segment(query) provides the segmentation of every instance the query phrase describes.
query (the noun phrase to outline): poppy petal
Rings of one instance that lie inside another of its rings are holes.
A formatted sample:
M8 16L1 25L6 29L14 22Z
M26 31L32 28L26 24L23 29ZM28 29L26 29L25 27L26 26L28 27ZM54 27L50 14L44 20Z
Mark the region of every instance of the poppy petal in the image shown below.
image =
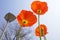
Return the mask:
M23 27L27 26L25 27L30 26L31 26L37 22L37 18L36 17L31 11L23 10L22 10L17 17L17 19L20 25L25 26Z
M47 27L43 24L40 25L40 26L36 28L35 32L36 36L43 36L47 34Z
M34 12L37 14L43 15L44 14L48 11L48 7L46 2L37 1L33 1L31 5L31 8L33 11ZM40 10L40 13L37 11Z

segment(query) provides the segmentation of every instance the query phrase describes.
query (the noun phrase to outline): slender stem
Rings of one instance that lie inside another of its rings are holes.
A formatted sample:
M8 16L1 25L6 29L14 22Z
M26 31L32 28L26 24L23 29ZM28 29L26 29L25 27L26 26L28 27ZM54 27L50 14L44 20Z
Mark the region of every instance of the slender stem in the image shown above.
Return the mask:
M21 26L18 31L17 38L17 40L20 40L20 33L22 26Z
M38 27L40 24L40 20L39 22L40 15L38 13ZM41 36L39 36L40 38L40 40L42 40ZM39 26L39 31L40 31L40 27ZM40 32L40 33L41 33L42 32Z
M45 36L44 35L44 40L47 40Z
M8 24L6 24L2 34L0 40L2 40L3 37L5 32L6 32L6 30L8 26L9 22L6 23Z

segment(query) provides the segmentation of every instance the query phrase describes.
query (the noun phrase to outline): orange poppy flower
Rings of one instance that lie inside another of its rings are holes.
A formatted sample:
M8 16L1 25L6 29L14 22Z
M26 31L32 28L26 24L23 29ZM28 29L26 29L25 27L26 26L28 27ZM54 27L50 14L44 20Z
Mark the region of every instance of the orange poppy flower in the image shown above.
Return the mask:
M40 25L40 26L36 28L35 32L36 36L45 36L47 33L47 27L43 24ZM39 30L40 28L40 32Z
M32 1L31 8L36 14L38 14L42 15L46 13L48 9L47 3L45 2L38 1L34 1L33 3Z
M23 9L17 17L18 22L21 26L26 27L24 26L28 27L26 26L31 26L35 23L37 22L37 18L36 17L31 11L24 10Z

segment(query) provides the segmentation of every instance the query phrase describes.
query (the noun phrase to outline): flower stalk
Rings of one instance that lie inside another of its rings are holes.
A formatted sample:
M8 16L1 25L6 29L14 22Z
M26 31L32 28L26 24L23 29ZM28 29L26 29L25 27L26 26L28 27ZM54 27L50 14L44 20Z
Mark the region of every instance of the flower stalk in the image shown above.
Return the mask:
M4 35L4 33L5 33L9 23L8 21L7 24L6 24L4 29L0 38L0 40L2 40L2 39Z
M44 35L44 40L47 40L45 36Z
M22 26L21 26L18 31L17 38L17 40L20 40L20 32L22 28Z
M40 28L39 25L40 25L40 21L39 21L40 15L38 14L38 27L39 27L39 31L40 31ZM41 36L39 36L40 40L42 40ZM39 12L38 12L39 13ZM40 32L41 33L41 32Z

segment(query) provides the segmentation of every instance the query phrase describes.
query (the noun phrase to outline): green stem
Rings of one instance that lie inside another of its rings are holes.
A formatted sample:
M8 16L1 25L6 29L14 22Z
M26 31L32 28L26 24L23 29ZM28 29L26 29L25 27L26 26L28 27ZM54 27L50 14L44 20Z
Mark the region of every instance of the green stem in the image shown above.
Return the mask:
M44 40L47 40L45 36L44 35Z
M38 27L40 24L39 17L40 19L39 15L40 16L38 13ZM40 38L40 40L42 40L41 36L39 36ZM40 31L40 27L39 26L39 31ZM41 33L42 32L40 32L40 33Z
M40 39L41 40L42 40L41 36Z
M6 24L2 34L0 40L2 40L3 37L5 32L6 32L6 30L8 26L9 22L6 23L8 24Z
M18 31L17 38L17 40L20 40L20 33L22 26L21 26Z

